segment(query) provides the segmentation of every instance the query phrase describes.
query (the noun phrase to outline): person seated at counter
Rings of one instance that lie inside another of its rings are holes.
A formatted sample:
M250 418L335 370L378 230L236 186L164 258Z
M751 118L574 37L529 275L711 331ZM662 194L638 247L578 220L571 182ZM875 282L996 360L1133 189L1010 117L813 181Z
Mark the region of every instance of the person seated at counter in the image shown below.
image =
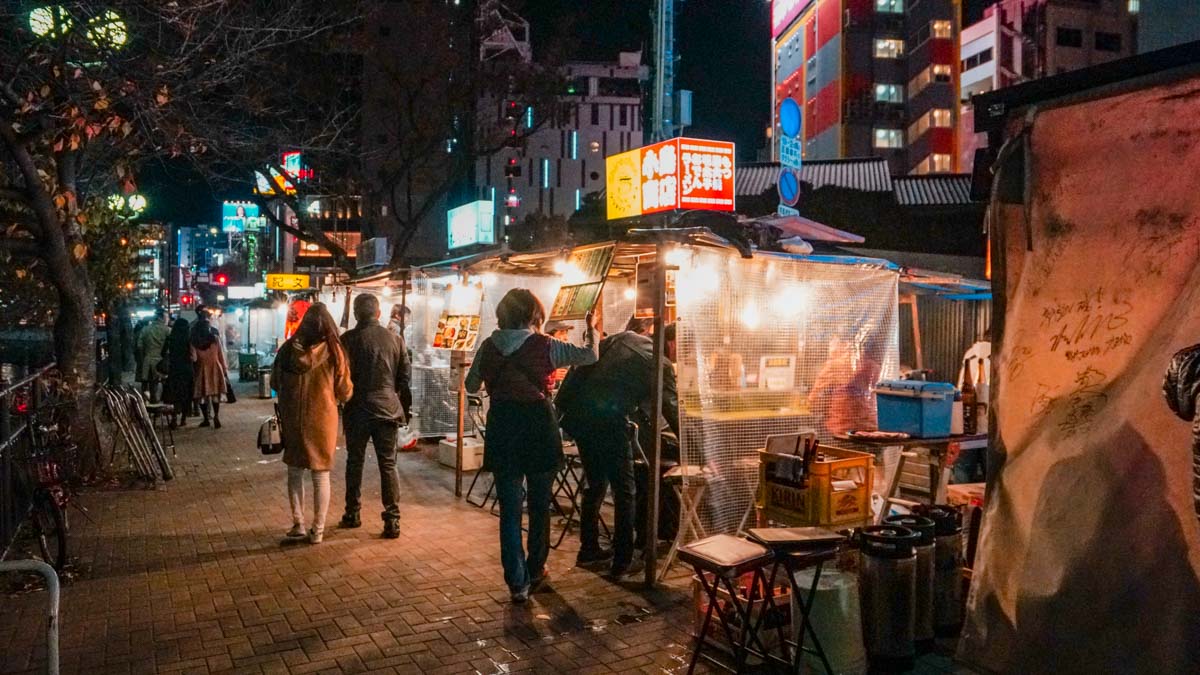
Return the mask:
M831 436L857 430L874 430L877 426L877 415L873 393L873 387L879 380L882 368L876 357L884 351L876 344L864 344L864 339L845 339L835 336L830 341L826 363L816 377L810 393L808 402L811 409L818 410L821 403L828 406L823 421L825 431ZM869 335L869 329L862 329L860 336Z
M577 441L586 481L581 509L581 547L576 564L589 565L612 559L610 575L617 578L640 571L643 563L635 554L636 489L633 448L628 430L639 410L648 415L651 408L654 384L654 345L643 322L631 320L627 330L607 338L601 343L599 360L594 366L574 369L564 383L557 400L562 427ZM663 363L663 413L671 430L678 434L679 418L674 371L670 363ZM599 542L599 511L610 483L613 489L615 517L612 535L613 550L601 549ZM668 357L674 353L673 340L666 349ZM671 338L674 333L672 325L664 337Z

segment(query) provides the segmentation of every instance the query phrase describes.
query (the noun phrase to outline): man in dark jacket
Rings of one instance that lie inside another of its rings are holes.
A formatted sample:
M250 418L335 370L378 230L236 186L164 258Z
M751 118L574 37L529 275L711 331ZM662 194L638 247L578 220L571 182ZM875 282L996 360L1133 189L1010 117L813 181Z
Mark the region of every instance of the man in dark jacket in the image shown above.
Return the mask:
M628 426L639 414L647 415L652 405L654 381L653 339L631 329L607 338L601 343L599 360L595 366L578 370L562 387L566 395L560 395L560 410L563 414L563 426L576 440L584 467L586 483L581 508L581 548L576 562L582 566L612 558L612 576L618 577L638 571L641 562L634 560L635 504L635 481L633 449ZM598 528L600 507L610 483L613 489L615 515L612 552L600 549ZM678 409L674 371L670 363L663 363L663 414L672 430L678 432Z
M370 294L363 294L354 299L354 310L357 326L342 336L350 368L354 392L344 411L344 428L347 446L346 489L346 509L340 524L344 528L360 527L361 483L367 442L373 442L381 476L381 487L385 538L399 537L398 477L396 466L396 446L399 426L407 421L412 402L410 383L410 365L403 339L380 324L380 306L377 298Z
M1200 519L1200 345L1194 345L1176 353L1170 363L1164 381L1164 394L1169 408L1182 419L1192 423L1193 446L1193 492L1196 515Z

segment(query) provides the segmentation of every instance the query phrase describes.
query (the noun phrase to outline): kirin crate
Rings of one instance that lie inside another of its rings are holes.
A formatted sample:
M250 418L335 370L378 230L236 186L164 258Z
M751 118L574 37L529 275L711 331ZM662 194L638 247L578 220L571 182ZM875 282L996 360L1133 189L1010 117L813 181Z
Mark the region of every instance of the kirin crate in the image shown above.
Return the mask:
M874 458L871 454L819 444L816 448L819 457L812 461L803 486L783 483L774 478L781 472L771 470L775 462L797 462L797 456L760 451L760 473L757 503L760 519L795 525L845 525L864 524L871 518L871 492L874 476ZM834 482L853 481L854 488L835 489Z

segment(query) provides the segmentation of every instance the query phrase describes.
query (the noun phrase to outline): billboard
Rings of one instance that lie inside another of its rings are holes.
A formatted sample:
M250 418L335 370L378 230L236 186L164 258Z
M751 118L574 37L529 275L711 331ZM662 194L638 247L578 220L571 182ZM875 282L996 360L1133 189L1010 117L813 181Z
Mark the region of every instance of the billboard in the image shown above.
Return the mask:
M680 209L699 209L721 211L733 211L735 207L734 173L735 145L729 142L684 138L677 138L606 157L607 218L612 219L624 218Z
M447 216L448 248L451 250L477 244L495 244L495 227L494 223L495 209L493 202L486 200L480 200L449 210Z
M237 201L224 201L222 207L222 232L244 232L248 230L255 230L262 229L265 219L259 216L259 208L257 204L251 202Z
M810 4L812 0L772 0L772 38L776 38L786 30L800 13Z

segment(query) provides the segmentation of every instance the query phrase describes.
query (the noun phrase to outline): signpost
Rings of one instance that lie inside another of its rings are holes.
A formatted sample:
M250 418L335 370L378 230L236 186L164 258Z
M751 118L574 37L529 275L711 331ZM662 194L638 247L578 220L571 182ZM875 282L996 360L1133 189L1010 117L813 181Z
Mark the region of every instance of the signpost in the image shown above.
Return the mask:
M781 169L777 187L780 199L778 210L779 215L800 215L797 209L801 196L802 140L802 110L797 101L790 97L784 99L779 106L778 117L780 129L780 155Z

